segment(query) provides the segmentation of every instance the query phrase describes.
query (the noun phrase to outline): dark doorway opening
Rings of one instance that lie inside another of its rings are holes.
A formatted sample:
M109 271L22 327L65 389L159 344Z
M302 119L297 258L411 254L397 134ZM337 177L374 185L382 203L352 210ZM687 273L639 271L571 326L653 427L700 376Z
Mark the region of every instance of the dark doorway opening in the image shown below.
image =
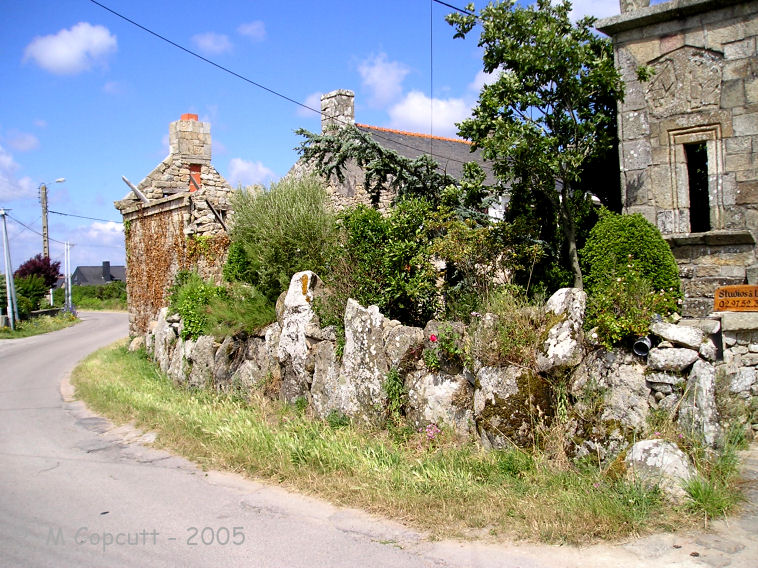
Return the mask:
M689 196L690 232L705 232L711 230L710 221L710 210L708 186L708 164L706 142L685 144L684 147L687 163L689 186Z

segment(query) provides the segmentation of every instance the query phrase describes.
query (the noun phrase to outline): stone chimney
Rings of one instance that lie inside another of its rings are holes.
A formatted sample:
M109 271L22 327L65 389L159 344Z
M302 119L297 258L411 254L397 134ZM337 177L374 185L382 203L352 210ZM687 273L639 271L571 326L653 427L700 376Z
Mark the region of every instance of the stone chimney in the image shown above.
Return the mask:
M341 89L322 95L321 100L321 109L322 113L321 126L322 134L329 129L347 125L348 124L354 124L354 92L349 90L343 90Z
M102 275L104 282L108 283L112 280L110 266L110 262L108 261L103 261L102 266Z
M169 147L171 155L177 155L187 162L203 164L210 164L211 158L211 146L210 123L198 121L198 114L183 114L179 120L171 123L169 127Z

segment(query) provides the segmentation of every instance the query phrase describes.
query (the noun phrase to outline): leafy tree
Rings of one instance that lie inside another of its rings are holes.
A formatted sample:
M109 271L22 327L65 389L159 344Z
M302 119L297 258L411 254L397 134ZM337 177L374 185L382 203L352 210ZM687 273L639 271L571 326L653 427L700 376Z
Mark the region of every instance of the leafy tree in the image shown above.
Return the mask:
M385 148L372 137L353 125L346 125L338 128L332 128L321 134L315 134L303 129L295 131L305 138L298 149L304 160L313 164L318 172L327 178L334 176L341 184L345 178L345 170L352 164L359 166L365 174L364 185L374 206L378 205L381 191L391 190L395 193L395 203L408 198L426 199L432 206L445 205L455 209L462 218L474 218L483 223L487 223L486 216L487 206L493 197L484 184L486 174L476 162L465 163L463 180L457 180L441 170L439 164L430 155L424 154L413 159L402 156L393 150Z
M20 265L14 274L14 278L21 278L36 275L41 277L44 282L45 287L49 289L54 286L60 274L60 261L53 261L48 257L43 257L42 254L38 254Z
M494 75L494 81L483 87L471 118L459 123L459 133L482 149L485 158L493 161L496 175L530 191L543 194L558 212L575 286L582 288L582 274L577 253L575 213L572 209L572 196L586 191L579 181L587 163L611 145L615 135L613 102L623 96L622 82L614 63L611 43L593 33L594 18L585 18L573 24L569 17L571 5L567 0L554 5L550 0L537 0L534 5L522 7L512 0L486 6L476 16L473 4L467 5L468 14L451 14L446 19L456 30L455 37L466 37L479 22L482 29L478 45L484 50L483 71Z

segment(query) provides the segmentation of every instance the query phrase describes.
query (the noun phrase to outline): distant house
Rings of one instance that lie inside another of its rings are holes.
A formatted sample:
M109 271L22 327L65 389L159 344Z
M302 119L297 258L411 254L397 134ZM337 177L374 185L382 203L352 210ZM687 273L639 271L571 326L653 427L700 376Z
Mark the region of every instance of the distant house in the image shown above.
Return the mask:
M125 266L111 266L109 261L104 261L101 266L78 266L70 278L73 286L94 285L103 285L115 281L125 281L126 277L126 270Z
M385 149L394 151L403 157L414 159L424 155L429 155L439 164L440 170L457 180L462 179L464 163L476 162L483 168L487 176L486 183L491 186L498 184L492 170L492 165L483 159L480 150L471 151L472 146L470 142L462 139L442 137L396 130L380 127L356 123L355 118L354 95L353 91L340 89L321 96L321 132L351 124L368 136ZM344 172L344 181L340 182L334 178L327 180L327 189L335 208L340 209L360 204L371 205L371 197L365 189L365 175L362 169L355 164L348 166ZM380 192L377 209L385 212L392 203L394 195L390 190ZM311 166L301 160L293 168L289 175L302 175L312 170ZM503 197L500 203L490 209L491 215L500 217L507 200Z

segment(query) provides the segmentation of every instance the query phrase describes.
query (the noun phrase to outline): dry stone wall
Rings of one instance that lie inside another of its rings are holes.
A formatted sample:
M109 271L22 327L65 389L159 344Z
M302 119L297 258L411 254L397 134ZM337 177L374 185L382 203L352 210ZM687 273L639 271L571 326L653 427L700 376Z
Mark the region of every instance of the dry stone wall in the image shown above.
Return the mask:
M181 339L181 321L163 309L144 340L150 354L177 384L223 389L234 388L258 389L286 401L306 400L318 418L337 412L367 424L380 425L387 417L389 398L384 386L390 371L399 373L407 394L402 411L417 430L429 425L444 426L463 439L478 439L485 448L529 447L545 436L545 429L559 423L565 434L564 450L571 458L586 458L608 464L649 433L650 417L655 413L666 415L686 435L717 446L728 424L736 423L758 432L758 315L725 314L709 319L685 320L680 324L654 323L649 354L644 358L623 350L609 351L587 343L581 334L584 292L570 289L559 290L549 302L556 321L541 350L542 370L508 363L497 364L461 357L460 349L496 323L491 314L483 316L481 325L466 328L460 323L431 321L424 329L405 326L384 317L375 306L364 307L351 300L345 313L345 342L342 357L338 357L335 329L321 327L311 305L321 286L318 277L310 272L297 273L278 308L278 320L252 337ZM638 449L644 459L670 458L673 452L655 445ZM457 345L446 352L440 351L440 339L446 333ZM436 363L424 354L433 350Z

